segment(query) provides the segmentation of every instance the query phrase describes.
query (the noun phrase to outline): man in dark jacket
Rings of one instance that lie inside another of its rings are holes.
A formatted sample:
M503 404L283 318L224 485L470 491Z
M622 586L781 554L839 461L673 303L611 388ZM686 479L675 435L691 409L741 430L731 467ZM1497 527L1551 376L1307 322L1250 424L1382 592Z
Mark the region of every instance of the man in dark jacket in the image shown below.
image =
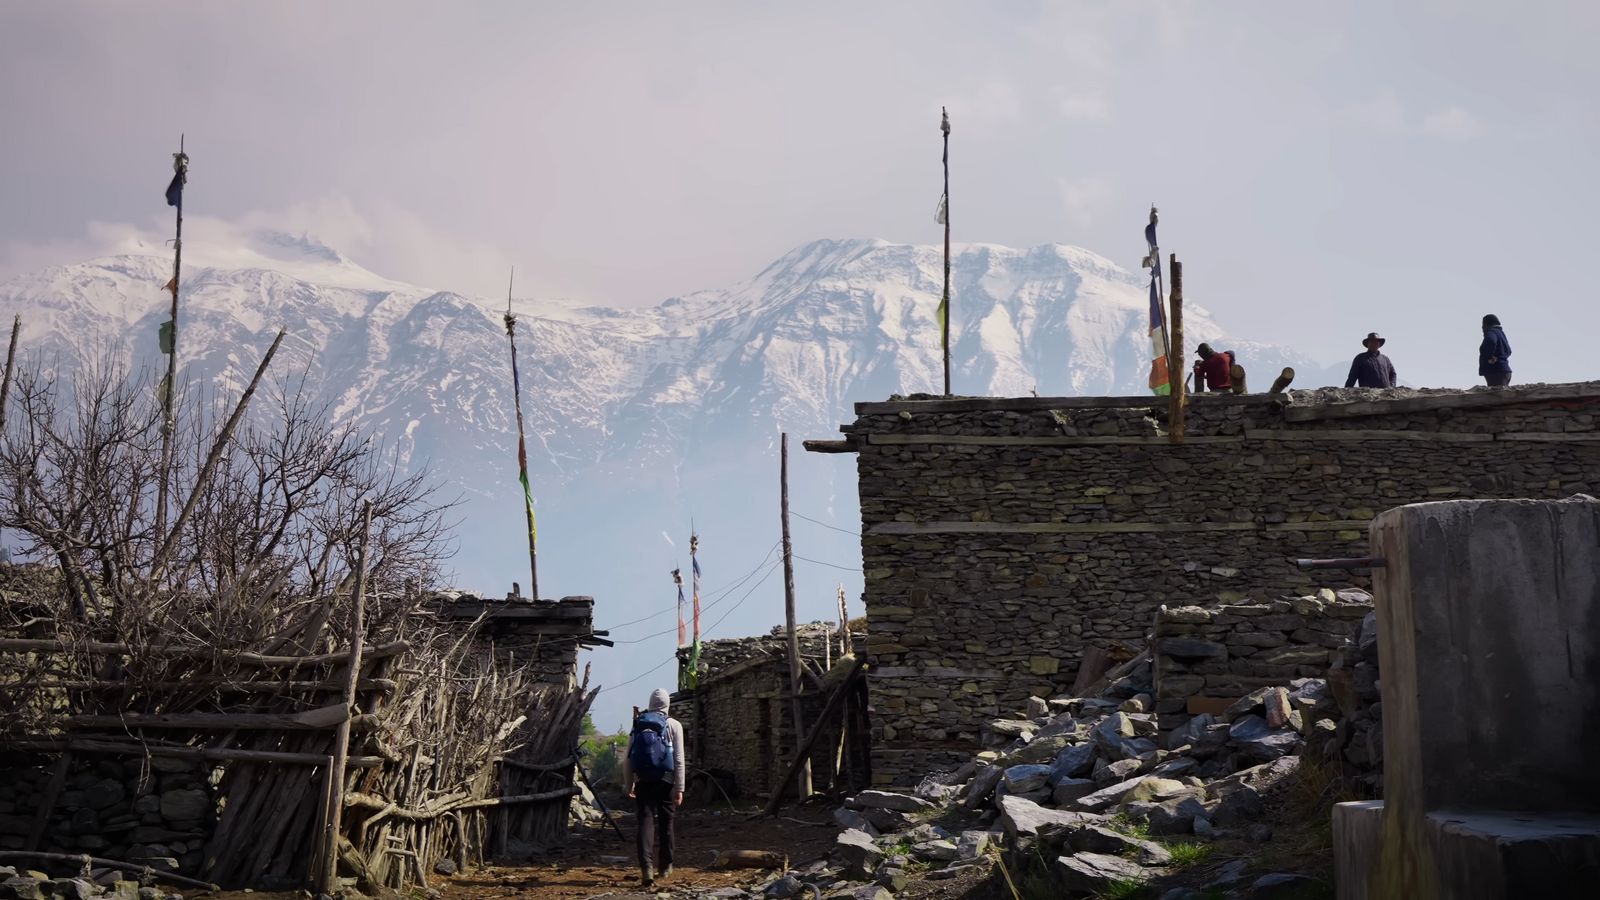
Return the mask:
M1217 392L1230 390L1232 386L1231 373L1231 361L1226 354L1214 352L1208 343L1201 343L1196 350L1200 358L1194 365L1196 391L1207 390Z
M1358 385L1363 388L1392 388L1396 386L1397 378L1395 370L1389 359L1380 352L1380 348L1387 342L1374 331L1366 337L1363 342L1366 352L1355 356L1344 387L1349 388Z
M1483 317L1482 322L1483 338L1479 350L1479 365L1478 374L1486 379L1488 386L1506 386L1510 384L1512 372L1508 359L1512 351L1497 316L1490 314Z

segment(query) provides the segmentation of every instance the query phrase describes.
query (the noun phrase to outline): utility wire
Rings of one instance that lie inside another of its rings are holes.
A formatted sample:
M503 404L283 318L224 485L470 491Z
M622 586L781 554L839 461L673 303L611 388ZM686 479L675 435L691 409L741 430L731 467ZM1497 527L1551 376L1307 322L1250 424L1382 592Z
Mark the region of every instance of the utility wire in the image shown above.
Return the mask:
M781 542L775 542L760 563L748 573L730 584L726 585L708 593L704 599L713 600L740 587L759 572L779 546ZM614 631L676 612L676 602L673 606L637 619L615 625L608 626L607 631Z
M820 526L842 533L860 537L859 532L839 527L823 521L809 517L805 515L791 510L791 515Z
M745 602L766 581L778 567L775 563L767 571L760 581L753 585L721 617L705 631L712 631ZM600 688L599 694L634 683L677 659L676 651L672 656L646 671L617 685ZM660 632L666 634L671 632Z
M634 644L641 643L647 640L676 632L676 624L673 627L654 633L633 639L619 640L613 642L616 644ZM707 611L719 604L729 596L731 596L731 592L716 600L702 605L702 612ZM767 576L781 564L775 560L766 567ZM762 582L767 579L763 576ZM748 591L745 596L749 596ZM758 581L757 586L761 583Z
M801 560L810 563L844 571L855 572L860 572L863 570L858 567L849 567L823 561L812 559L797 555L793 555L794 559Z

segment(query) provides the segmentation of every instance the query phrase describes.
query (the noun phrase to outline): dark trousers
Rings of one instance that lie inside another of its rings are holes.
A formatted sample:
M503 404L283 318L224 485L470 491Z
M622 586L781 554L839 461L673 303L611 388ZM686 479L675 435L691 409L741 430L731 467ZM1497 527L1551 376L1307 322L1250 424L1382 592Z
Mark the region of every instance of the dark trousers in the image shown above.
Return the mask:
M1504 372L1502 373L1491 373L1484 376L1488 386L1507 386L1511 383L1512 372Z
M652 871L657 874L673 864L675 807L673 801L673 783L666 781L641 781L636 784L636 833L639 862L642 871Z

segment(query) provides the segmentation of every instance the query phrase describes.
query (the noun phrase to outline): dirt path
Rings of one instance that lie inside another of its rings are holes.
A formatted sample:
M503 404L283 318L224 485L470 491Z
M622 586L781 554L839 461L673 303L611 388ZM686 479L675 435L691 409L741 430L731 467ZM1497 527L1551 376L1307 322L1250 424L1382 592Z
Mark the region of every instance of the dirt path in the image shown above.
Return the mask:
M626 843L603 824L575 829L565 848L519 866L497 866L465 873L433 885L444 893L444 900L487 900L514 897L524 900L585 900L601 896L615 900L653 896L639 890L632 814L618 813ZM769 873L746 870L717 870L709 868L718 850L771 850L787 854L792 868L824 856L831 847L838 830L819 809L807 809L786 819L747 819L745 812L686 810L678 818L676 862L673 877L658 883L655 896L699 897L723 887L746 887L764 880Z

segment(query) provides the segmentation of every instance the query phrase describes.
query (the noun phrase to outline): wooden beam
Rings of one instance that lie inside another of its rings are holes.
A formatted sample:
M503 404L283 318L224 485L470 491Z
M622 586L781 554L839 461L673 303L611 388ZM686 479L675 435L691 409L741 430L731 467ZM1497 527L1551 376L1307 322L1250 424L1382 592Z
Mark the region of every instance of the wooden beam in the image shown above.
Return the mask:
M83 715L66 717L61 724L68 729L103 728L123 728L188 729L218 731L237 730L323 730L338 727L341 723L372 718L365 716L351 717L345 704L333 704L295 714L255 713L202 713Z
M1063 436L976 435L901 434L876 434L865 436L865 442L874 445L963 445L986 446L1071 446L1126 445L1161 447L1170 446L1169 438L1158 436ZM1218 444L1243 443L1246 437L1239 435L1216 435L1189 437L1185 443L1214 443Z
M809 452L836 454L858 452L859 448L857 442L851 439L839 440L827 440L814 439L801 441L803 448Z
M1168 402L1167 398L1147 396L1077 396L1073 397L1022 397L1006 398L982 397L872 402L859 402L853 405L858 416L881 415L897 415L901 412L920 413L1005 412L1048 411L1054 409L1164 409ZM1266 394L1247 395L1215 394L1196 398L1191 401L1220 406L1272 406L1277 400Z
M935 521L931 522L884 522L867 528L866 535L967 534L1082 534L1214 532L1252 531L1261 528L1254 522L1134 522L1056 523L1051 522L1009 523L957 521Z
M1328 442L1353 441L1440 442L1447 443L1490 443L1496 439L1494 434L1392 430L1344 429L1246 429L1244 436L1251 440L1259 440L1293 442L1300 441L1321 443Z
M133 756L161 756L209 761L223 761L228 760L301 765L326 766L330 758L321 754L184 746L173 745L156 742L126 743L88 738L76 738L67 741L53 740L27 740L11 742L7 745L18 749L50 752L64 750L78 752ZM380 756L353 756L348 765L352 768L375 768L381 766L385 760Z
M1309 421L1323 419L1341 419L1449 409L1464 409L1537 404L1555 401L1600 401L1600 381L1566 384L1505 388L1492 391L1453 392L1392 399L1363 400L1344 403L1289 406L1283 414L1287 421Z
M68 643L51 639L0 639L0 652L45 653L136 654L226 660L248 666L266 668L296 668L342 662L348 658L348 651L302 656L268 655L226 648L173 645L134 648L127 644L98 642ZM404 653L411 646L405 641L393 641L373 648L364 655L367 660L387 658Z

